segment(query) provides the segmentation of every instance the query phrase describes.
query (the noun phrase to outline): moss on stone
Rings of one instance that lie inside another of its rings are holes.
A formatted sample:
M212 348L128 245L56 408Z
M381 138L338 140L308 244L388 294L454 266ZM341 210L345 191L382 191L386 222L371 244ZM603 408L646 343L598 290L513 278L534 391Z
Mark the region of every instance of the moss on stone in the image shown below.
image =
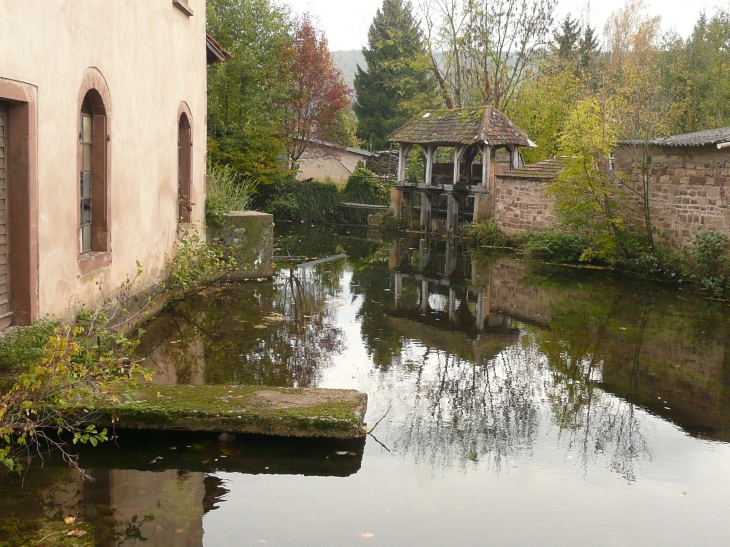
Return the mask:
M134 429L150 429L255 433L282 436L349 438L364 436L363 421L367 395L351 390L335 390L308 388L285 388L254 386L211 385L207 386L162 386L145 384L128 393L109 395L102 401L76 405L75 414L94 413L93 422L100 426L111 426L114 419L115 426Z

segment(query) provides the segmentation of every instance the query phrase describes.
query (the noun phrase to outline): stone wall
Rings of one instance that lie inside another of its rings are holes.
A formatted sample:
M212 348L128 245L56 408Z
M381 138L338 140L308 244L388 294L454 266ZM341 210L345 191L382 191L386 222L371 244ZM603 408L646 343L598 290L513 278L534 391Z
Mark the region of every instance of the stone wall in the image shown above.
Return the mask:
M510 171L501 175L497 175L494 193L494 217L499 228L502 232L509 236L525 231L551 228L558 222L554 210L554 202L553 198L546 196L544 190L551 180L542 178L510 177Z
M651 159L649 170L650 212L655 230L668 233L673 239L686 243L690 242L697 231L717 231L730 237L730 149L719 150L714 146L699 147L659 147L648 150L648 155ZM637 189L641 189L641 170L637 151L628 146L622 146L615 154L615 171L626 174L629 183ZM640 226L643 221L643 203L640 197L630 193L628 197L636 216L635 220Z

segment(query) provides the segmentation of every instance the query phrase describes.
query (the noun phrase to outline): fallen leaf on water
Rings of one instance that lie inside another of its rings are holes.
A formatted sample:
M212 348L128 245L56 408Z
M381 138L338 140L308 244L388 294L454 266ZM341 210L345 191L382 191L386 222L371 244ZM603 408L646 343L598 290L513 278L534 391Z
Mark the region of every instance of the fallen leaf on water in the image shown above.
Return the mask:
M150 464L154 464L155 463L159 460L163 459L163 457L161 456L159 456L155 458L150 462Z
M265 329L267 325L261 324L253 326L256 329Z
M369 538L374 536L374 534L369 532L362 532L361 531L360 536L365 538Z
M174 340L176 341L171 341L168 343L173 344L177 344L181 342L181 340Z
M74 517L69 516L64 519L64 522L68 525L73 524L76 520L76 518Z
M179 528L178 527L175 531L176 534L179 534L183 532L183 530Z
M75 529L70 531L67 534L67 536L72 537L80 537L86 534L86 531Z

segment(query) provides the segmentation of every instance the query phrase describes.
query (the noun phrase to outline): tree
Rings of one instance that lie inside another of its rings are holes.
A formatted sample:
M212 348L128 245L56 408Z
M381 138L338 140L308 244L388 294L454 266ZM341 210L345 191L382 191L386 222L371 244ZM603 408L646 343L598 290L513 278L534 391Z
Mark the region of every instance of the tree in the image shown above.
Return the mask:
M286 102L284 120L287 137L287 155L292 171L313 138L337 143L342 134L341 126L346 120L345 116L350 107L350 90L343 81L340 70L334 67L326 39L321 31L315 28L307 13L297 25L293 40L292 59L289 72L292 76L289 101Z
M242 175L268 181L274 178L280 170L278 159L283 152L283 115L290 90L289 60L292 46L290 17L269 0L209 0L207 4L208 31L234 56L234 60L208 68L208 150L213 162L230 164Z
M579 21L570 17L568 13L558 29L553 33L556 52L561 60L572 59L575 55L581 40L581 30Z
M618 144L618 136L615 124L609 117L610 106L599 104L593 97L579 101L567 120L565 130L560 139L560 153L566 157L564 170L548 188L548 193L556 198L555 210L564 225L589 236L595 246L585 250L581 258L588 260L597 257L610 261L615 259L618 233L624 224L619 209L619 188L608 167L609 157Z
M382 7L378 10L368 32L368 46L362 49L367 64L365 68L358 66L354 82L356 94L355 112L358 118L357 136L371 145L373 149L385 148L387 136L413 116L435 104L435 86L429 74L428 60L419 27L412 14L412 6L408 0L384 0Z
M422 0L422 10L431 60L431 66L445 102L449 108L483 105L491 105L503 111L508 107L520 86L532 77L545 53L556 0ZM441 59L435 52L443 52Z

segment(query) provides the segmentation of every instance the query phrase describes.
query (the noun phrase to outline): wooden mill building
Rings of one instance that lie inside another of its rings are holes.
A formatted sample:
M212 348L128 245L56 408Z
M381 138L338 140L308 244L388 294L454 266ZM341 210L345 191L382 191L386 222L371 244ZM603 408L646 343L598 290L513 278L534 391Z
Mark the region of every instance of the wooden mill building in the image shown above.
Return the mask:
M453 235L457 233L461 222L485 218L492 215L495 171L501 172L522 167L522 161L519 148L534 145L523 130L512 123L503 113L491 106L486 107L427 111L408 122L389 136L388 140L400 144L397 178L391 197L391 212L401 218L407 227ZM409 153L414 145L419 145L423 151L424 168L422 181L415 177L406 180ZM448 149L448 161L437 161L444 158L444 148ZM507 151L498 155L497 150Z

